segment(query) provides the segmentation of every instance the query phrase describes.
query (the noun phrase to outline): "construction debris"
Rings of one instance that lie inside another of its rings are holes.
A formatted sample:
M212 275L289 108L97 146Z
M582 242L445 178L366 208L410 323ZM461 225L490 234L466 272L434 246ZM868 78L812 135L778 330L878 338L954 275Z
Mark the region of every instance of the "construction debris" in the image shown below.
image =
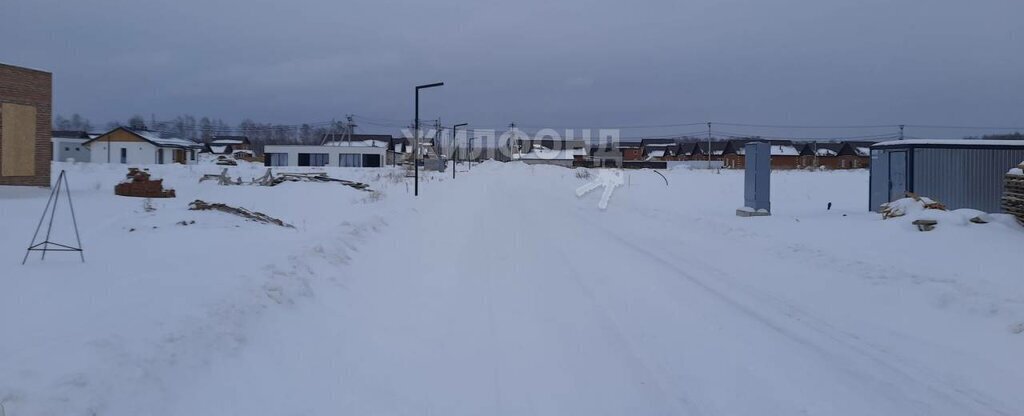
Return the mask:
M260 177L252 179L249 183L250 185L269 186L274 186L286 182L330 182L337 183L368 192L372 192L368 184L364 183L329 177L326 173L321 172L307 173L279 173L275 176L269 167L264 175ZM210 180L216 180L219 185L240 185L244 182L239 178L232 179L227 173L228 169L226 168L219 174L208 174L200 178L199 182Z
M214 210L236 215L254 221L267 224L272 224L288 228L293 228L295 227L284 222L279 219L274 218L262 213L250 211L244 208L234 207L221 203L210 203L200 200L196 200L189 204L189 210Z
M164 189L162 186L162 179L150 179L150 174L145 170L141 170L137 168L130 168L125 180L115 186L115 194L120 196L154 198L171 198L175 197L175 191L172 189Z
M969 222L976 224L986 224L990 222L985 218L984 217L979 215L980 216L976 216L969 219Z
M1001 202L1001 206L1003 211L1016 217L1021 224L1024 224L1024 161L1018 167L1010 170L1004 177L1004 190Z
M884 219L899 217L907 214L908 210L925 209L931 209L944 211L948 210L943 204L928 197L923 197L907 192L907 197L894 201L882 204L881 211Z
M233 159L223 155L219 156L218 156L215 162L216 165L231 166L237 166L237 162Z
M297 182L301 181L314 182L336 182L357 189L370 192L371 190L368 184L340 179L332 178L321 172L322 173L280 173L272 180L271 187L284 182Z
M224 168L220 174L206 174L201 177L199 181L201 183L207 180L216 180L219 185L241 185L242 183L241 178L236 178L233 182L231 177L227 173L228 169Z
M262 186L270 186L274 185L274 177L272 173L272 169L268 168L266 172L262 177L258 178L254 178L251 183Z
M919 219L912 222L912 224L917 226L920 231L930 231L934 229L935 225L938 225L936 220L923 219Z

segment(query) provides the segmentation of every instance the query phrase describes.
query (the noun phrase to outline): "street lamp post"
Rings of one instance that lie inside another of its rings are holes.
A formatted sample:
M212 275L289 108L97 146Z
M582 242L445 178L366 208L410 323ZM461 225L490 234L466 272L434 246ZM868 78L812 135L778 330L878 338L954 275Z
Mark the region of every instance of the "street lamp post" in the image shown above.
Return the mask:
M452 126L452 142L453 152L456 147L456 138L457 137L456 132L458 127L468 126L468 123L459 123ZM453 179L455 178L456 164L457 160L455 157L455 153L453 153L452 162L453 160Z
M414 164L415 177L414 182L414 196L418 196L418 181L419 177L418 173L419 169L418 169L420 154L420 146L419 103L419 93L421 89L443 86L444 82L438 82L436 83L420 85L415 87L415 113L414 124L415 133L414 156L413 160Z

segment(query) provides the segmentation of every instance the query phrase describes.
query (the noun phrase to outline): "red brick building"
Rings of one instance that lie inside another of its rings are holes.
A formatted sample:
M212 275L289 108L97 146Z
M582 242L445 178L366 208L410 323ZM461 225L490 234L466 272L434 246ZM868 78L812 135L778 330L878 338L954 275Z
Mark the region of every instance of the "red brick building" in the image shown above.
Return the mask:
M50 163L52 156L51 131L52 91L52 75L47 72L7 65L0 63L0 185L50 186Z
M808 168L823 167L827 169L850 169L867 168L870 163L870 154L869 147L874 142L862 142L846 141L844 142L810 142L803 145L800 152L800 168Z
M626 161L631 161L642 160L642 156L641 148L639 143L621 143L618 145L618 149L622 154L622 159Z
M799 167L800 163L800 153L790 140L785 140L737 139L727 141L723 153L724 168L741 169L745 168L745 145L749 142L766 142L770 145L771 159L771 169L795 169Z

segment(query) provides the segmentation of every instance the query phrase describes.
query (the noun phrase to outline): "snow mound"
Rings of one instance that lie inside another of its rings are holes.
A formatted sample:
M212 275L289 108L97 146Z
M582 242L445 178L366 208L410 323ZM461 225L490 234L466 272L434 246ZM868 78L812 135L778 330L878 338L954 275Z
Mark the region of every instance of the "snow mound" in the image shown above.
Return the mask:
M1013 168L1010 169L1007 173L1007 174L1012 175L1017 175L1024 176L1024 161L1020 162L1017 167Z

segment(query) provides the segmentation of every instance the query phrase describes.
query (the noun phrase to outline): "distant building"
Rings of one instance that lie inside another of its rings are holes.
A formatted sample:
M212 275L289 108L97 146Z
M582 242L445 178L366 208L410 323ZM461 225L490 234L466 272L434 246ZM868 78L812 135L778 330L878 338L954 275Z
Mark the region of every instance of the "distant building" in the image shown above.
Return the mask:
M581 163L585 161L588 155L586 143L582 140L572 139L559 140L555 139L517 139L513 145L513 151L511 157L512 161L521 161L528 164L546 164L571 167L576 163Z
M771 169L795 169L799 167L800 163L800 153L791 140L765 140L753 138L755 139L743 139L729 140L725 142L725 146L722 151L722 159L725 168L736 169L741 169L745 168L745 144L751 142L766 142L770 145Z
M224 155L233 155L237 152L242 151L252 153L252 147L249 138L246 136L214 136L211 140L205 147L206 151L213 154Z
M614 143L604 143L600 144L591 144L588 148L588 154L583 162L575 162L573 166L598 167L622 167L624 158L620 147Z
M165 138L154 132L142 130L136 130L126 127L119 127L83 143L90 150L90 161L98 163L142 164L196 164L196 153L204 147L200 144L189 140L175 138Z
M721 161L723 153L727 143L723 141L694 141L692 142L685 142L681 143L678 155L680 160L697 161L705 161L709 160L716 161Z
M52 74L32 69L0 64L0 185L50 186L50 164L52 157L51 131L52 87Z
M871 148L869 199L869 210L879 211L881 204L903 198L909 192L935 199L950 209L971 208L987 212L1000 212L1004 175L1008 170L1017 166L1024 158L1024 140L928 140L915 139L890 141L874 144Z
M841 142L811 142L803 143L800 147L800 159L798 168L807 168L823 167L829 169L848 169L867 168L870 163L870 152L869 147L875 142L864 142L845 141Z
M89 149L83 144L92 138L87 132L81 131L58 131L56 130L52 132L52 149L53 161L62 162L89 162L91 158Z
M642 160L662 160L668 154L674 153L677 145L675 138L654 138L652 139L642 139L640 142L640 148L642 156Z
M622 160L627 161L638 161L643 159L640 143L638 142L620 142L617 147L622 156Z

